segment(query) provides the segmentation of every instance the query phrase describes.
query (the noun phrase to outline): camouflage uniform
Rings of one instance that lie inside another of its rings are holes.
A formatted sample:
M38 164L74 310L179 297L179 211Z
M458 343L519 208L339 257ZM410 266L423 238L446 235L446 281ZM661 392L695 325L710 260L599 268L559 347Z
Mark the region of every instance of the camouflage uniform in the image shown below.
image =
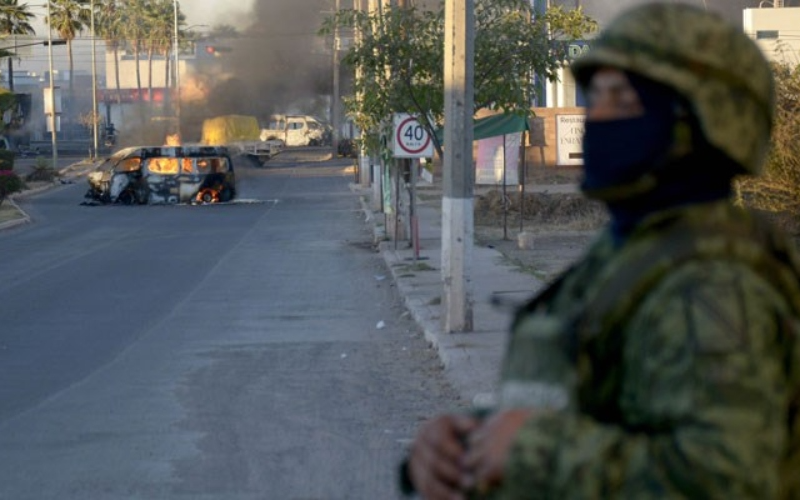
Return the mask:
M509 462L503 487L491 498L778 498L780 463L787 463L790 403L800 385L800 349L793 323L800 312L797 265L791 249L748 214L720 201L712 206L695 207L659 214L638 228L623 248L616 248L608 233L600 237L583 260L543 295L517 314L502 378L501 392L504 406L528 405L548 409L530 420L519 434ZM793 447L800 445L795 424ZM546 365L532 366L532 355Z
M800 312L800 265L792 245L752 214L723 200L671 209L651 214L619 245L608 232L602 233L583 259L543 293L517 313L502 373L500 407L532 407L536 411L517 436L508 461L502 485L488 495L492 498L800 498L800 342L797 337ZM687 98L709 143L753 174L759 169L768 144L773 98L770 70L756 46L737 29L698 9L672 4L657 4L634 9L614 22L572 68L579 82L585 83L594 68L608 66L634 72L673 88Z

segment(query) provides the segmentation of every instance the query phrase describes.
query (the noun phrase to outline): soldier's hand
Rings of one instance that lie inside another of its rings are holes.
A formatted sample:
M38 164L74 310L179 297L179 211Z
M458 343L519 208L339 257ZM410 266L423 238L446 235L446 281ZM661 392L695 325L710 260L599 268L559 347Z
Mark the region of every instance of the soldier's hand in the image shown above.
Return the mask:
M533 413L532 409L513 409L499 412L486 419L481 426L471 433L469 441L469 450L466 456L465 465L470 472L474 482L469 488L480 493L485 493L502 482L505 467L512 444L520 428Z
M434 418L422 425L411 447L408 465L410 479L420 496L427 500L458 500L464 498L462 492L464 483L468 481L463 467L466 437L478 424L478 420L468 416L454 415L445 415Z

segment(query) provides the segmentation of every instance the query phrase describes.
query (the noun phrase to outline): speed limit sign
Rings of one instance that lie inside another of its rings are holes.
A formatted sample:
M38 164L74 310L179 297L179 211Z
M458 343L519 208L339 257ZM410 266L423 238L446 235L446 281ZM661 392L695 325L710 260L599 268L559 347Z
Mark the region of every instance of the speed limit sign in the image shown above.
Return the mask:
M409 114L403 113L398 113L394 115L393 146L393 153L395 157L402 158L412 158L433 157L433 144L429 133L415 117Z

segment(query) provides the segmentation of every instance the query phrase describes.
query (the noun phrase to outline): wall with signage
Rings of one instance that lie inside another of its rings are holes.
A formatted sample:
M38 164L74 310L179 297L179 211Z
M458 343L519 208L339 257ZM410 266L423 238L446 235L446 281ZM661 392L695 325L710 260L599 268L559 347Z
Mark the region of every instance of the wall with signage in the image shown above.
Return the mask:
M536 116L532 121L532 132L526 143L526 166L531 167L552 167L582 165L581 147L583 124L586 109L582 107L573 107L551 108L538 107L533 109ZM567 161L559 158L559 153L565 155Z

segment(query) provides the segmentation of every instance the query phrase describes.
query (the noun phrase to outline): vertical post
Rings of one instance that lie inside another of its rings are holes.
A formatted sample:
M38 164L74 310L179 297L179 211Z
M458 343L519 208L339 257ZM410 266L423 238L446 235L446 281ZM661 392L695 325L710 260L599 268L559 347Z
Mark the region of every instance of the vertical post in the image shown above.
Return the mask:
M334 27L333 54L333 85L331 109L332 141L332 146L334 158L338 156L338 148L340 128L340 109L339 105L340 95L340 71L339 52L341 40L338 22ZM340 7L340 0L334 0L334 15L338 14Z
M93 158L97 158L98 146L98 123L99 117L97 99L97 70L96 66L95 15L95 4L94 0L91 0L90 4L91 14L91 24L90 28L91 32L91 47L92 69L92 104L93 142Z
M50 94L51 120L51 137L52 159L52 169L58 169L58 163L57 140L56 132L57 118L54 79L53 57L52 42L52 30L51 7L50 0L47 0L47 7L48 41L49 86Z
M419 224L417 210L417 177L420 160L416 158L409 160L410 172L410 181L411 185L409 211L410 215L411 239L413 247L414 261L420 260Z
M472 149L473 136L474 20L474 0L445 0L444 82L445 126L443 169L442 232L443 313L444 331L449 333L473 331L473 324L469 271L474 235L473 193L474 185L474 173Z
M507 135L503 134L503 145L502 149L503 159L503 170L502 168L503 182L502 188L503 196L503 239L508 241L508 227L507 222L509 199L507 195L507 154L506 143Z
M8 58L8 62L9 84L9 89L12 94L14 93L14 88L13 65L13 56L9 55ZM14 43L14 47L13 51L15 55L17 48L16 39L16 33L13 36Z
M522 159L521 160L521 171L519 176L518 185L519 201L520 209L519 230L520 234L524 230L525 202L525 185L527 173L526 156L525 150L526 138L530 137L530 130L524 130L521 135L521 147L520 145Z
M179 17L178 2L177 0L173 0L174 16L174 37L175 87L176 103L175 101L176 111L176 132L179 142L182 143L181 124L181 90L180 77L179 54Z
M372 175L372 163L371 158L366 155L366 150L363 141L359 141L359 151L358 155L359 167L359 184L363 187L369 187ZM360 11L367 12L370 16L372 13L371 0L356 0ZM355 79L359 81L362 76L362 70L359 64L355 69ZM356 43L361 43L364 35L360 29L355 33ZM363 95L357 95L358 99L362 99Z

